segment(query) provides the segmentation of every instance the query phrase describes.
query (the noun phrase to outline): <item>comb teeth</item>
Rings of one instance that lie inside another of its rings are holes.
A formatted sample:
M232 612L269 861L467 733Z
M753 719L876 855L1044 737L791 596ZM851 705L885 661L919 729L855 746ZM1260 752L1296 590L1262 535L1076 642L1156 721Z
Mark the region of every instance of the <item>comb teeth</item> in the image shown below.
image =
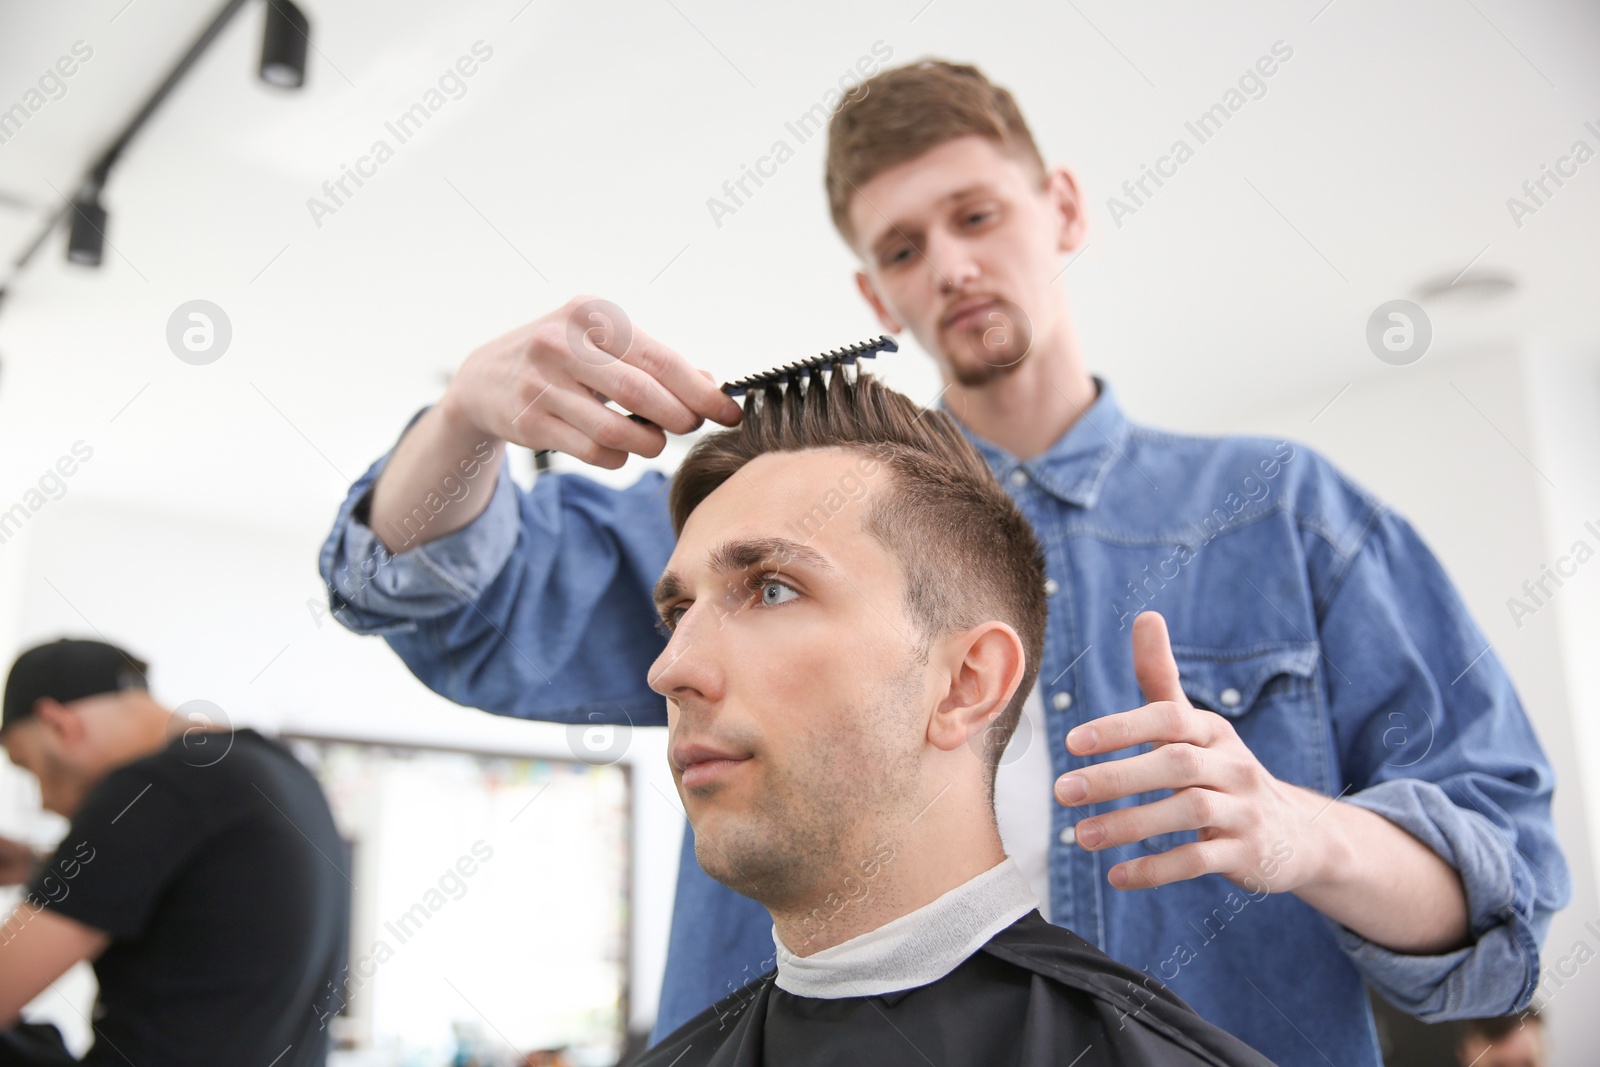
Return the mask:
M874 340L861 342L826 352L806 360L793 362L774 369L724 384L721 389L731 397L736 397L767 386L785 384L797 385L829 365L837 369L862 359L875 357L879 352L898 351L898 344L886 334Z

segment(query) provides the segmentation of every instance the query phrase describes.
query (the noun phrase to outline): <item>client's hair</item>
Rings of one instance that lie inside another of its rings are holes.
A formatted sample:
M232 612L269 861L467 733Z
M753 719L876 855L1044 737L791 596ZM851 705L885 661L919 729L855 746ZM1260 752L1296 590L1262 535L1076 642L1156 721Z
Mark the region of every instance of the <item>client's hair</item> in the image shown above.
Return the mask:
M994 773L1039 670L1046 620L1044 557L1031 525L993 475L986 462L947 413L921 407L863 372L854 382L835 372L828 381L814 374L805 388L772 386L748 396L741 425L706 436L694 446L674 476L669 498L674 533L681 534L690 514L710 494L756 456L837 447L871 456L891 471L891 480L872 494L862 524L900 563L906 584L905 611L921 638L917 656L925 658L930 641L997 618L1016 630L1025 651L1025 675L1008 705L989 727L984 741L985 778L992 794Z

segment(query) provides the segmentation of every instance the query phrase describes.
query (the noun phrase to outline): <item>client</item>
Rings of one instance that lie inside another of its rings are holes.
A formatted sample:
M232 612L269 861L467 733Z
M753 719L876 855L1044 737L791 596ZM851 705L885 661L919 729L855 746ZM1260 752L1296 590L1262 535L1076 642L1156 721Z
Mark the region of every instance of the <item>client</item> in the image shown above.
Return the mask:
M773 919L774 966L683 1025L636 1062L652 1067L710 1064L1264 1064L1264 1057L1201 1018L1162 985L1042 918L1028 882L1002 849L993 811L994 774L1037 673L1046 622L1043 556L1030 526L949 415L918 406L864 374L852 381L837 375L750 397L742 424L698 441L674 477L669 510L679 539L654 597L670 642L650 670L650 686L668 699L671 771L694 831L697 861L709 875L767 907Z

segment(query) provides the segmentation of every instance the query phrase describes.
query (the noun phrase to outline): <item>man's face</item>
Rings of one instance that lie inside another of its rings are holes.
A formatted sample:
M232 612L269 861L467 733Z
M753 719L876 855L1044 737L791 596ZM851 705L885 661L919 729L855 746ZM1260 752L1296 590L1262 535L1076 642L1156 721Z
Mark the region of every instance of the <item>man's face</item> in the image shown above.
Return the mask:
M884 836L916 813L930 701L928 673L914 653L915 634L903 613L904 581L899 561L860 525L870 492L882 492L893 473L860 452L832 448L801 453L773 453L756 458L706 498L689 517L658 588L658 608L674 628L671 640L648 674L652 688L667 698L672 775L696 834L697 858L709 875L771 907L805 899L840 868L868 859Z
M79 775L75 773L55 731L37 717L31 717L11 725L0 737L10 761L19 768L34 775L39 783L41 804L44 809L70 818L81 802L83 794Z
M46 699L37 702L35 714L6 728L0 739L11 762L39 779L42 806L47 810L72 818L89 792L111 767L132 759L126 727L150 700L144 690L125 690L95 695L64 703Z
M946 376L972 387L1014 371L1037 342L1048 340L1059 327L1061 301L1052 298L1049 287L1061 271L1060 256L1081 244L1085 227L1070 174L1058 167L1043 188L1033 168L1007 155L986 137L966 136L945 143L873 177L852 196L848 208L863 266L858 282L889 330L908 329L939 362Z

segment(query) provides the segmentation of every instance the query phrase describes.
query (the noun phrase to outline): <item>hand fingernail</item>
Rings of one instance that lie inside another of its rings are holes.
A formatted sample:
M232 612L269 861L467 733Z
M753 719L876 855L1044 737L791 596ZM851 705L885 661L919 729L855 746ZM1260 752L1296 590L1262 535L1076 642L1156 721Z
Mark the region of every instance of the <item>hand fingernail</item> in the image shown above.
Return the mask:
M1083 725L1071 730L1067 736L1069 747L1079 751L1091 749L1095 746L1096 738L1094 727L1087 725Z
M1116 888L1122 888L1128 883L1128 874L1122 867L1114 867L1109 873L1109 882Z
M1057 795L1064 804L1075 804L1085 799L1088 794L1088 787L1086 782L1083 778L1073 775L1068 775L1060 779L1057 785Z
M1091 849L1101 844L1104 838L1103 832L1094 824L1085 822L1079 824L1075 829L1075 841L1082 847Z

